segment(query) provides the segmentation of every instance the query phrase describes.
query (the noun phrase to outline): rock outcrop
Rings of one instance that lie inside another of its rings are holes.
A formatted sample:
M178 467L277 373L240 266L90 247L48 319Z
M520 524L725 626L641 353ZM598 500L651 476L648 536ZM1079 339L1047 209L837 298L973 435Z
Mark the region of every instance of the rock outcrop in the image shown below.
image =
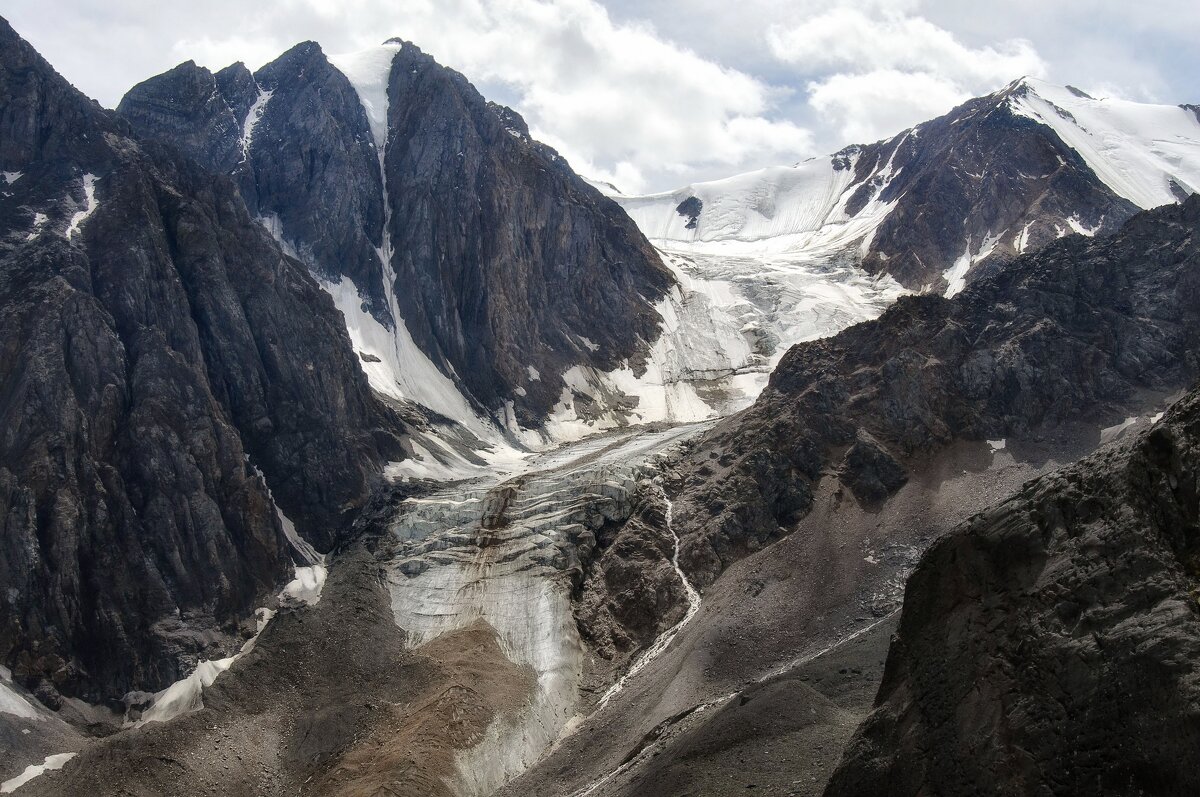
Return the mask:
M214 75L190 62L136 86L118 108L141 136L165 140L212 171L233 176L251 210L322 279L333 282L349 277L370 315L392 331L402 322L418 348L480 409L504 413L525 427L536 428L563 396L563 373L577 364L607 372L627 363L637 372L662 321L653 307L673 283L668 270L621 208L575 174L556 152L531 138L520 114L485 100L461 74L441 66L411 43L390 43L374 51L330 60L316 43L306 41L250 76L237 64Z
M811 506L813 482L865 431L901 461L956 441L1042 435L1066 424L1090 422L1094 430L1124 418L1145 390L1169 392L1186 388L1200 372L1200 197L1185 203L1139 214L1114 236L1103 240L1072 236L983 278L952 300L929 295L904 297L878 320L857 325L831 338L797 345L784 356L756 406L715 426L685 460L686 481L675 515L686 534L682 561L703 582L711 581L729 562L778 538ZM857 495L872 477L878 458L851 455L841 467L841 478Z
M1148 432L1028 484L1017 495L972 519L933 545L908 581L900 626L891 646L875 709L851 741L825 795L838 796L999 793L1184 795L1200 791L1200 728L1195 709L1200 693L1200 392L1192 392Z
M849 200L847 213L874 197L881 203L896 203L873 236L862 265L870 272L890 274L907 287L916 289L943 281L943 274L964 257L968 262L990 257L994 263L1048 245L1070 230L1089 229L1094 235L1114 232L1139 209L1105 185L1083 159L1051 129L1017 112L1012 105L1013 94L1031 91L1028 85L1020 82L1000 92L970 101L885 143L867 146L855 164L856 173L875 173L889 162L892 177L880 191L865 179Z
M0 535L0 658L17 680L52 701L57 691L98 701L135 689L157 689L178 678L199 657L212 657L237 643L251 614L290 574L294 552L275 503L313 546L331 548L350 515L366 501L385 461L402 458L400 422L371 393L332 301L251 217L233 185L158 145L132 139L128 124L77 92L4 22L0 23L0 170L10 173L0 193ZM175 108L180 130L191 117ZM207 127L195 141L217 139Z

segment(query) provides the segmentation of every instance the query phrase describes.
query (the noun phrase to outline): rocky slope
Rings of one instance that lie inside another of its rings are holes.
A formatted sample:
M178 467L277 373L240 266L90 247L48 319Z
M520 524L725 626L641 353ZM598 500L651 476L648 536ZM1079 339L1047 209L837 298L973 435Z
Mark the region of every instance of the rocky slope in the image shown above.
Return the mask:
M232 184L156 145L132 138L127 124L78 93L0 20L0 242L0 528L0 661L52 708L62 692L94 700L118 698L129 689L156 689L181 676L196 661L239 645L250 613L291 574L295 550L274 501L311 544L326 550L378 480L384 461L402 458L400 421L372 396L334 305L313 280L250 216Z
M952 300L930 295L904 297L876 321L857 325L833 337L796 346L782 360L755 406L715 427L687 459L687 482L676 510L680 526L687 531L682 559L702 583L708 583L731 561L776 539L811 507L813 484L831 468L860 503L874 504L904 482L904 461L959 440L1030 438L1089 424L1093 430L1120 421L1152 391L1167 393L1187 387L1200 371L1200 264L1200 197L1140 214L1107 240L1072 236L987 275Z
M1194 713L1200 694L1200 502L1200 392L1192 392L1149 431L1025 486L1019 493L943 537L926 554L908 582L898 632L891 645L875 709L850 744L825 795L910 795L936 793L1191 794L1200 789L1200 727Z
M1200 284L1200 197L1139 215L1108 240L1072 237L1015 261L949 300L934 296L906 297L881 317L825 340L796 346L785 356L758 404L698 437L668 477L683 570L702 588L700 610L671 646L607 705L597 703L578 728L501 794L625 795L744 794L747 788L820 795L854 726L866 715L884 666L882 653L905 578L926 546L972 515L1020 489L1022 484L1149 420L1142 415L1194 380L1199 370L1196 301ZM639 558L615 547L601 552L594 572L639 572Z
M945 115L875 144L850 146L830 157L746 174L650 196L615 196L656 244L671 251L733 254L789 253L796 257L821 258L839 252L856 257L870 273L888 274L910 289L953 294L982 272L974 267L981 262L997 263L1039 248L1073 231L1093 235L1114 231L1136 211L1182 200L1200 186L1200 123L1186 108L1094 99L1078 90L1024 78L991 95L971 100Z
M250 209L328 285L347 317L358 350L383 362L369 372L377 389L422 403L462 421L471 409L521 427L536 428L563 399L563 373L578 365L604 372L628 366L640 374L649 344L659 335L660 318L653 306L674 282L643 236L615 204L577 176L556 152L532 139L520 115L484 100L463 76L439 65L412 44L395 41L367 51L330 58L312 41L297 46L251 76L240 63L214 74L190 62L132 88L118 109L141 136L167 140L210 170L235 177ZM446 396L405 374L423 358L466 397L465 405ZM372 322L391 331L377 336Z

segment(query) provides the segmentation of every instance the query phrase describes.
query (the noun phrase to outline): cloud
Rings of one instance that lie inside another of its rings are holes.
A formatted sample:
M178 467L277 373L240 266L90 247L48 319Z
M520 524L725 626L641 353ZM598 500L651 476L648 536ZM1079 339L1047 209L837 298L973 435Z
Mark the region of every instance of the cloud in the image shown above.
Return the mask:
M791 27L772 26L767 33L768 46L777 58L796 67L801 74L814 76L807 84L810 105L848 141L872 141L945 111L967 98L989 92L1022 75L1044 76L1047 66L1029 40L1016 38L978 47L968 47L947 30L922 17L907 13L916 3L875 3L873 16L858 7L835 7Z
M701 173L723 174L812 155L812 133L780 112L792 91L696 54L636 20L615 21L597 0L411 0L399 3L376 0L266 0L248 5L238 0L210 0L204 3L161 4L148 0L74 0L74 12L51 24L34 0L15 0L14 24L81 88L111 107L129 86L189 58L214 70L240 59L254 69L298 42L313 38L332 54L374 45L394 35L410 40L443 63L462 72L490 98L512 105L524 115L535 135L558 149L581 173L613 181L626 191L670 188Z
M592 0L561 0L551 3L528 0L451 0L432 7L408 9L399 22L400 34L483 85L498 84L511 95L536 136L559 149L579 170L617 183L624 190L640 190L670 174L681 180L697 168L715 166L730 171L762 161L797 158L811 152L812 134L793 122L772 117L777 103L786 93L746 73L721 66L663 38L647 25L614 22L603 7Z
M894 133L1026 73L1144 101L1196 102L1194 76L1200 68L1200 5L1191 0L1157 0L1153 8L1116 0L1009 0L1003 3L965 3L960 0L628 0L218 0L169 4L150 0L60 0L49 15L42 0L6 0L4 14L67 78L111 108L132 84L190 58L215 69L241 59L254 69L303 39L318 40L329 53L351 51L399 34L469 77L488 98L511 105L525 115L535 135L559 149L583 174L613 181L625 190L660 190L774 163L786 163Z
M810 84L809 102L815 111L836 127L845 142L869 143L944 113L973 96L950 80L925 72L902 72L891 68L856 74L837 74Z

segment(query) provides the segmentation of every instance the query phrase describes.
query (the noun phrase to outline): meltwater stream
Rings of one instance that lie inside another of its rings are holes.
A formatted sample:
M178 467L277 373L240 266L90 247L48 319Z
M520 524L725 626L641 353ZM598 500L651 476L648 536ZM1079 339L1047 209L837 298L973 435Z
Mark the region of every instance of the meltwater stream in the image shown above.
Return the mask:
M409 499L391 525L386 548L386 572L394 619L414 649L442 635L484 622L495 631L501 651L513 663L534 673L534 691L518 711L496 717L477 744L456 756L454 789L461 795L489 795L535 763L564 732L579 710L585 654L571 606L572 579L581 577L583 562L596 544L596 534L604 524L629 519L638 489L661 489L654 460L664 450L709 426L703 423L589 439L531 459L527 471L504 479L479 480L446 488L422 498ZM638 660L639 669L660 652L699 607L699 596L679 570L677 537L673 562L688 591L689 614Z
M677 623L658 637L651 646L641 653L630 668L604 693L597 705L597 710L603 709L614 696L623 690L627 682L665 651L670 645L678 634L693 618L699 610L701 602L700 596L680 566L679 559L681 541L673 527L673 502L668 498L659 481L657 487L666 506L665 517L666 527L673 539L674 546L672 560L673 567L685 589L688 601L688 608L683 618Z

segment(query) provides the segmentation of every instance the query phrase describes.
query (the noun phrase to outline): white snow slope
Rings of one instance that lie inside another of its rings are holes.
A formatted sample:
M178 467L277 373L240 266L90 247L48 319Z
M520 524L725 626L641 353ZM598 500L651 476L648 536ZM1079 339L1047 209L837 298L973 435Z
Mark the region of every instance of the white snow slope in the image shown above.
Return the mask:
M885 205L870 205L851 220L842 212L854 169L835 170L831 158L807 160L792 167L772 167L719 180L693 184L670 192L641 196L610 193L654 243L674 249L689 245L734 242L757 245L753 251L786 251L818 255L859 241L873 231L892 208ZM1005 88L1010 109L1050 127L1065 144L1076 150L1088 165L1112 191L1145 209L1178 201L1169 184L1173 181L1188 194L1200 189L1200 120L1192 110L1177 106L1148 104L1112 99L1094 99L1072 89L1025 77ZM687 228L688 219L677 211L679 204L692 196L704 203L695 227ZM885 184L895 176L891 163L873 176Z
M1008 103L1013 110L1052 128L1061 140L1077 152L1104 183L1116 193L1144 209L1177 202L1179 198L1169 185L1174 181L1185 193L1200 191L1200 120L1193 111L1178 106L1147 104L1115 99L1094 99L1075 91L1026 77L1022 82L1027 89L1013 94Z
M636 196L605 192L622 206L676 269L690 272L684 288L700 286L714 308L714 320L723 314L744 318L758 336L776 341L772 361L792 343L834 332L851 323L873 317L900 292L896 284L869 280L848 261L867 251L876 230L895 206L878 200L881 190L899 175L903 166L890 161L865 179L875 186L872 200L852 218L845 213L846 202L861 183L852 183L857 155L849 155L849 167L835 168L833 158L812 159L791 167L773 167L652 195ZM1088 97L1081 92L1026 78L1010 84L1001 94L1012 111L1046 125L1082 158L1110 190L1144 208L1170 203L1200 188L1200 120L1191 109ZM948 297L963 289L970 268L993 252L999 236L965 242L965 253L946 272ZM736 369L739 350L712 349L706 341L696 347L709 360L726 356ZM702 205L695 219L678 211L681 204L694 196ZM699 342L704 333L686 317L681 336ZM1060 232L1094 233L1071 218ZM770 313L746 312L763 308L765 299L774 303ZM1020 233L1014 246L1024 249ZM919 135L918 126L904 135Z

